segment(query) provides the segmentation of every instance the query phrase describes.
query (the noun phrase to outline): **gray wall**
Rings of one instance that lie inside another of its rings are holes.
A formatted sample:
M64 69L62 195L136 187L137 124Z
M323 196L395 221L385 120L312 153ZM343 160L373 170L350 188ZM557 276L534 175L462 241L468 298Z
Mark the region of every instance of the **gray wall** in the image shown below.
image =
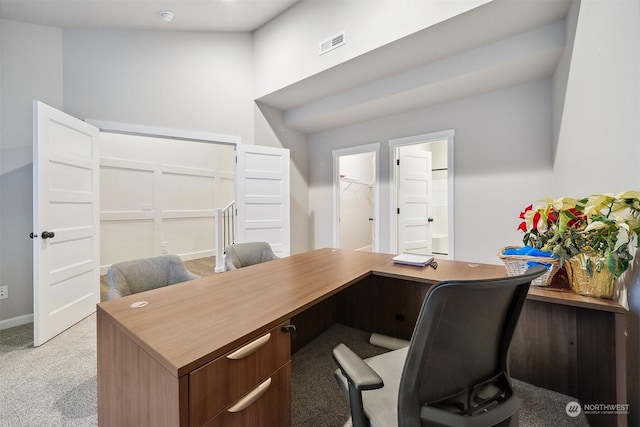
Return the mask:
M9 286L9 299L0 301L0 328L11 326L3 320L10 319L19 324L29 320L32 315L33 294L32 289L32 242L28 237L32 227L32 100L38 99L57 108L62 108L63 103L62 84L62 32L58 29L0 19L0 62L2 70L0 76L0 113L2 124L0 141L0 284Z
M253 143L254 137L253 127L252 48L251 35L246 33L210 33L186 32L81 30L65 30L63 34L64 50L64 106L66 112L77 117L240 136L243 143Z
M255 48L254 53L256 98L260 97L352 59L415 32L431 26L490 1L486 0L466 0L462 2L424 1L378 1L343 0L339 1L301 1L255 32ZM330 55L318 55L320 42L334 36L342 31L346 32L346 44L332 51Z
M309 137L311 164L310 214L313 219L313 245L317 248L332 245L332 150L377 142L381 143L380 228L382 232L380 243L381 251L389 250L389 186L390 166L388 142L391 139L451 129L455 130L454 156L455 181L455 258L464 260L500 264L497 253L502 246L520 243L522 236L516 231L519 213L532 199L544 197L548 189L552 173L551 81L546 80L422 109L369 122L315 134Z

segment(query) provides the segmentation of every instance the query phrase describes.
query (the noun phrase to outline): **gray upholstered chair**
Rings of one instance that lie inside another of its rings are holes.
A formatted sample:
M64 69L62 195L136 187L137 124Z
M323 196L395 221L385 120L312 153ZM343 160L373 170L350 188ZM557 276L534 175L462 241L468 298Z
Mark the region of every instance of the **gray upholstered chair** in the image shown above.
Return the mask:
M225 249L225 271L235 270L240 268L273 260L279 258L274 254L270 245L266 242L249 242L245 243L236 243L229 246Z
M532 280L546 272L544 267L537 265L520 276L481 281L449 281L435 284L426 295L415 327L409 347L389 352L363 361L342 343L333 350L334 359L340 368L335 373L338 383L349 398L354 427L373 426L469 426L518 425L518 411L521 404L512 389L508 366L508 352L513 334Z
M200 277L188 271L180 258L176 255L164 255L160 256L117 263L112 264L107 272L108 284L108 299L110 300L132 294L187 281L196 279Z

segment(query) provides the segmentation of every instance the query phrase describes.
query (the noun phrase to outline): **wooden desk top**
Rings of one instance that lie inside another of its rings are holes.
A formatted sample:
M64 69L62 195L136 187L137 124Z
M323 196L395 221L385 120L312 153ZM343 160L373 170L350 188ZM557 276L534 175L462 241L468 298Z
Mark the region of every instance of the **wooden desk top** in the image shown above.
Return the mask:
M142 293L136 294L98 304L98 313L118 325L126 334L174 375L180 377L233 349L371 274L431 283L443 280L493 278L507 275L504 266L441 260L437 269L395 265L390 259L395 255L330 249L321 249ZM547 289L531 287L530 299L607 311L624 312L623 308L613 301L581 297L570 292L556 292ZM131 303L145 300L149 304L141 308L130 308Z

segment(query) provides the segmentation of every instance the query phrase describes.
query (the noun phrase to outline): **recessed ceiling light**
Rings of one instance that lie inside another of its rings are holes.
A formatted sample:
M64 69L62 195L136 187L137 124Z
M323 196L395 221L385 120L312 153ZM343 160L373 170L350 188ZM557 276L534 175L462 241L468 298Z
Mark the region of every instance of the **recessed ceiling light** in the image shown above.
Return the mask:
M174 14L170 11L165 11L167 10L163 11L160 11L158 15L159 15L162 20L166 22L171 22L174 16Z

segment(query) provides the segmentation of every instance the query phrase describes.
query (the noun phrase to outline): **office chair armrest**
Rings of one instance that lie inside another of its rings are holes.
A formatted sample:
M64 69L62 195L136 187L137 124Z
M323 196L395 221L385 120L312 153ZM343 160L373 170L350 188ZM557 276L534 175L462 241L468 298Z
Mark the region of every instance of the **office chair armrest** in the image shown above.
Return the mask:
M368 427L369 423L365 415L362 397L362 390L370 390L382 388L384 385L382 378L368 365L358 356L344 344L339 344L333 351L333 356L348 384L348 388L350 407L353 427Z
M333 351L333 357L336 362L347 379L348 383L353 386L358 390L370 390L382 388L384 384L382 379L378 374L347 346L343 344L339 344Z

